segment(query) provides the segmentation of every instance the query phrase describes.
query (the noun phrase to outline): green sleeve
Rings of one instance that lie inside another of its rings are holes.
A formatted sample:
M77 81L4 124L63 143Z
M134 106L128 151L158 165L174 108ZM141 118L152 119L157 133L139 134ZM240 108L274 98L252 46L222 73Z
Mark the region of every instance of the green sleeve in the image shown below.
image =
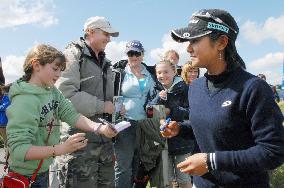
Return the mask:
M7 127L7 143L11 154L15 160L23 162L25 161L25 156L27 152L32 145L32 144L36 139L36 135L38 132L39 119L40 115L40 111L37 99L32 95L28 96L19 95L14 97L11 104L7 109L7 116L9 120Z
M61 121L65 122L71 126L72 127L74 127L78 119L79 119L80 115L76 110L70 100L66 99L58 89L57 90L60 100L58 110L59 116Z

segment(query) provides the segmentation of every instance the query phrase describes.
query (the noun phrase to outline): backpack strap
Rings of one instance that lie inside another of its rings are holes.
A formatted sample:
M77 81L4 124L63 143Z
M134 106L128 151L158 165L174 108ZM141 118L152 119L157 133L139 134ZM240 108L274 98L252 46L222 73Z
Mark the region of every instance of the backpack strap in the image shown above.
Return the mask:
M67 45L66 49L74 47L78 49L80 53L79 60L78 65L79 63L79 74L81 71L81 69L83 61L84 54L83 50L84 52L84 44L85 46L84 42L82 38L81 37L79 42L74 41ZM79 91L81 91L81 83L80 86Z
M82 65L84 53L83 52L83 47L77 43L74 43L74 45L78 50L79 48L80 54L81 52L79 59L79 63L78 61L79 65L79 72L80 70Z

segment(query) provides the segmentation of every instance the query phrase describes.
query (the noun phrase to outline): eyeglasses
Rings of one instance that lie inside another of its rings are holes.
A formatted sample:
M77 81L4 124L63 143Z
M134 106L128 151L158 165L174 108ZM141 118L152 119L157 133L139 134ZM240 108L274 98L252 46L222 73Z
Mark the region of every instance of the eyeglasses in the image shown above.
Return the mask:
M203 18L212 19L217 22L217 23L222 24L226 26L230 29L236 34L238 33L235 29L229 26L229 25L219 18L210 14L206 9L203 9L193 14L192 16L199 18Z
M127 51L127 56L130 57L136 56L137 57L141 56L143 54L141 52L133 51L129 51L128 53Z

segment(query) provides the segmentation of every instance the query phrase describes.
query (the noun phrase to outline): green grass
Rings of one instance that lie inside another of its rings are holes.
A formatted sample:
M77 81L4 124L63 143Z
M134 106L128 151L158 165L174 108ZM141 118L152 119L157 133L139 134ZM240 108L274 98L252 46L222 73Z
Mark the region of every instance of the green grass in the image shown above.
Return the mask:
M284 163L283 165L274 170L270 179L270 184L271 188L284 188ZM278 104L282 112L283 114L284 112L284 102L279 102Z
M282 112L284 112L284 102L282 101L283 102L279 102L278 104Z
M284 165L281 166L274 170L270 179L270 187L273 188L284 188Z

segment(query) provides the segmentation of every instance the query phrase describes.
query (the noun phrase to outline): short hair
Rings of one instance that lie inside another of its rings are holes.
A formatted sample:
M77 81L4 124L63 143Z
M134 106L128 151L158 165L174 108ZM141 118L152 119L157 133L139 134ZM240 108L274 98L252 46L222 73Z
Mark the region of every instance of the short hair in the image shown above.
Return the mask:
M182 76L182 78L186 84L190 84L190 82L187 78L188 72L190 69L194 69L196 68L192 66L192 62L191 61L187 61L182 67L181 78ZM198 68L197 67L198 71L198 75L197 78L199 77L200 73L200 69Z

